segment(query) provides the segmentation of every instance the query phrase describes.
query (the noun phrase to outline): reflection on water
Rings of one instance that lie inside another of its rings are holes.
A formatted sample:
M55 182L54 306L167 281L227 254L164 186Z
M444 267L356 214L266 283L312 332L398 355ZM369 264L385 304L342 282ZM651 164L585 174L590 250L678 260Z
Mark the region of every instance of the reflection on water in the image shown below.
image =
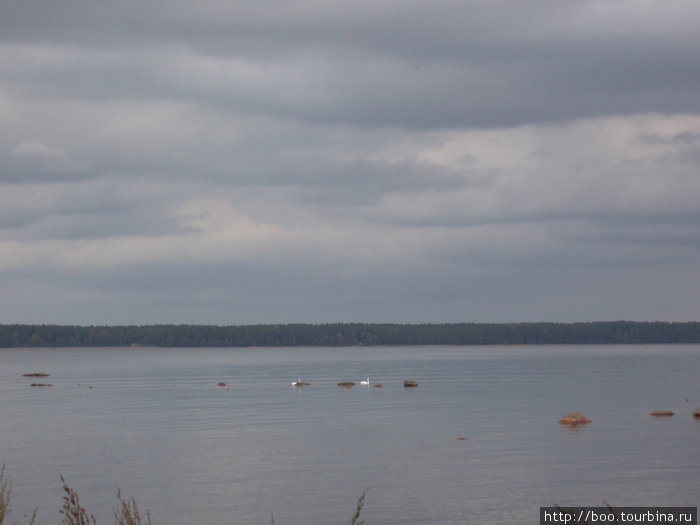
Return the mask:
M691 414L700 403L700 345L677 346L424 347L249 349L0 349L0 456L12 478L15 521L38 504L40 523L58 523L61 496L59 477L62 473L100 523L110 523L116 483L151 511L155 523L269 524L271 512L279 525L348 523L361 492L369 487L362 516L369 524L534 522L545 505L601 505L603 500L619 505L697 506L700 483L700 423ZM594 421L578 428L561 427L556 420L575 409ZM49 371L52 387L31 388L23 372ZM648 416L651 410L672 408L677 415L661 420ZM403 388L404 379L418 380L418 388ZM368 376L384 388L360 385ZM354 388L338 388L338 381L356 381ZM291 388L299 377L311 385Z

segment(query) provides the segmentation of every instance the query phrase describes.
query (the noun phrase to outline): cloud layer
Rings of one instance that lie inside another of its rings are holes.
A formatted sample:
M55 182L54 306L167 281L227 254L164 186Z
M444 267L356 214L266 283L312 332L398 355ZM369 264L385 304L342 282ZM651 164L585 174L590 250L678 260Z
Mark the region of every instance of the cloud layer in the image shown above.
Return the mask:
M99 324L373 321L697 320L700 316L700 54L700 7L695 1L555 1L393 2L172 2L9 2L0 8L0 321Z

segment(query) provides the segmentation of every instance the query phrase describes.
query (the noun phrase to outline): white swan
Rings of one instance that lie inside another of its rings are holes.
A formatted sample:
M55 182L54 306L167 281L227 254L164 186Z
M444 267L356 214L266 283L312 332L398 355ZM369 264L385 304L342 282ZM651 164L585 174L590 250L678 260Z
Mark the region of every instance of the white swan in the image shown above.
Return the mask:
M300 377L298 380L298 381L290 383L293 385L291 386L299 387L309 385L309 383L303 382Z
M359 383L362 385L370 385L370 378L367 378L367 380L363 380Z

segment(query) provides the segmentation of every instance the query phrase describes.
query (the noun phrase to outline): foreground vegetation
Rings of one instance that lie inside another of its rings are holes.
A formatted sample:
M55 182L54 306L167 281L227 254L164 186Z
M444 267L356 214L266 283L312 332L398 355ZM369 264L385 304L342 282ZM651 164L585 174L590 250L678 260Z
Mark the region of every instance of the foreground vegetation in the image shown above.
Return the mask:
M0 347L48 347L125 346L134 345L168 347L314 346L401 345L488 345L511 344L635 344L700 343L700 322L644 322L617 321L581 323L518 323L382 324L360 323L259 325L220 326L208 325L94 326L42 325L12 324L0 325Z
M63 505L60 511L63 518L59 525L97 525L96 520L80 503L78 493L67 485L65 478L61 476L61 481L63 485ZM119 503L113 508L114 525L152 525L150 513L147 509L145 519L142 518L134 497L130 499L122 497L121 490L117 488L116 496ZM10 525L9 523L5 524L5 520L11 512L10 503L11 486L8 479L5 475L5 464L0 469L0 525ZM349 521L349 525L365 525L365 521L360 518L368 488L360 496L356 503L354 513ZM569 508L564 508L555 504L554 507L560 511L567 514L568 523L575 525L589 525L588 521L580 521L577 517L578 513ZM603 502L615 517L615 520L610 522L616 524L620 523L619 519L615 513L613 508L609 503ZM28 525L36 525L37 507L29 519ZM271 524L276 525L275 516L271 513ZM13 521L11 525L21 525Z
M81 506L78 493L67 485L65 478L61 476L61 481L63 485L63 505L60 511L63 518L59 525L97 525L94 516ZM147 510L143 519L134 498L124 498L119 487L116 491L118 503L113 509L114 525L151 525L151 513ZM11 525L5 522L11 512L10 503L11 486L9 479L5 474L5 465L0 466L0 525ZM355 511L349 523L351 525L364 525L364 521L359 520L367 490L365 490L357 501ZM35 508L27 524L36 525L37 508ZM271 514L271 524L275 525L275 517ZM16 522L11 521L12 525L20 525Z
M67 485L65 478L61 476L61 481L63 485L63 505L59 513L64 516L59 525L96 525L96 521L93 515L80 505L78 493ZM146 519L142 519L134 497L130 499L122 497L121 490L117 487L116 495L118 503L113 509L115 525L151 525L150 513L146 510ZM0 469L0 525L4 525L6 519L11 512L10 502L11 486L8 478L5 474L5 468L4 463ZM36 507L28 521L29 525L35 525L38 510ZM14 520L11 525L19 525Z

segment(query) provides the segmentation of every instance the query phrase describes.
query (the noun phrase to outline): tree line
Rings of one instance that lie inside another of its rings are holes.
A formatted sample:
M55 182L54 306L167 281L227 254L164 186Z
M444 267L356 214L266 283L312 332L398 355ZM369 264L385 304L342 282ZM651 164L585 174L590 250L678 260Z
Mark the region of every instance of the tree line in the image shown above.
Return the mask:
M118 346L199 347L302 346L414 345L499 345L544 344L657 344L700 343L700 322L648 322L614 321L612 322L540 323L480 323L388 324L358 323L234 325L229 326L203 325L88 326L9 324L0 325L0 347L95 347Z

